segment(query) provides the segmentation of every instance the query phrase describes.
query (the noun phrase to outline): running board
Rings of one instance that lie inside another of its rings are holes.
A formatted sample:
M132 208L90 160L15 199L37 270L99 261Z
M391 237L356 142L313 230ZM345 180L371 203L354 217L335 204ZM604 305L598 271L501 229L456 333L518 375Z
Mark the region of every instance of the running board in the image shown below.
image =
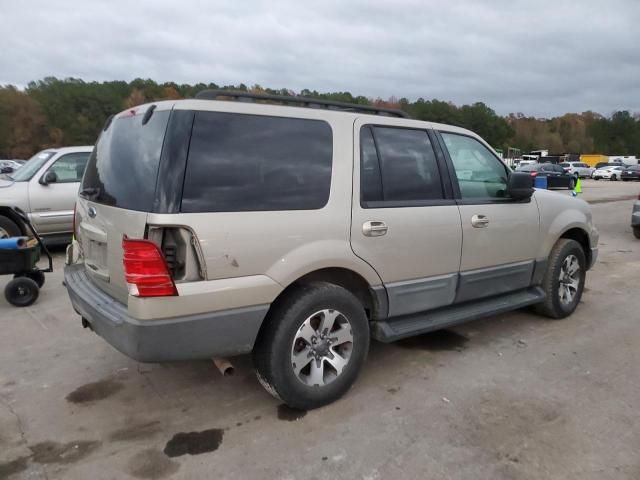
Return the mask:
M401 339L449 327L469 321L507 312L544 301L545 297L544 291L539 287L532 287L527 289L500 296L468 302L463 304L447 306L437 310L388 319L384 321L376 321L371 323L371 336L375 339L385 343L389 343Z

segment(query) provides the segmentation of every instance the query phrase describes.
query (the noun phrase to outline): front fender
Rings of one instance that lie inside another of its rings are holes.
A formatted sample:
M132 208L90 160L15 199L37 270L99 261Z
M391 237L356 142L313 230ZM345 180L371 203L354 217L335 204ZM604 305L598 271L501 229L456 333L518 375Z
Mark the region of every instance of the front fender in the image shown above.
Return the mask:
M536 200L538 204L540 213L541 239L537 254L537 259L547 258L556 242L569 230L577 228L582 230L588 235L590 248L597 248L598 232L593 224L590 206L585 201L555 192L541 191L536 191Z

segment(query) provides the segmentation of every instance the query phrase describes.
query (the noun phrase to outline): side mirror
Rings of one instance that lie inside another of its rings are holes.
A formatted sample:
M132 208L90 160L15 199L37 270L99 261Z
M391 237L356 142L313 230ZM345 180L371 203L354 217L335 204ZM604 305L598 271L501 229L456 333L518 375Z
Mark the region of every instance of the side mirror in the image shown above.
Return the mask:
M529 173L521 172L513 172L508 176L507 195L514 200L526 200L530 199L534 191L533 187L534 183L533 177Z
M0 169L0 174L7 174L12 173L14 172L14 168L9 166L5 166Z
M52 171L47 171L44 176L41 178L39 183L46 186L52 183L56 183L58 179L56 173Z

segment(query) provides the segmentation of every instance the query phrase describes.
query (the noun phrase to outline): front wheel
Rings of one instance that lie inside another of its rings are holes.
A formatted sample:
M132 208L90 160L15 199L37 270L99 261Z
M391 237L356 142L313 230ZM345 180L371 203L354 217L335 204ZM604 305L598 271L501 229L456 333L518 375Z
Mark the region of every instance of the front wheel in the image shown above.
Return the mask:
M633 227L633 232L634 236L638 239L640 239L640 227Z
M613 181L617 181L617 177L614 173L612 176L611 174L610 180Z
M576 182L574 179L570 179L568 188L569 190L573 190L575 188Z
M334 401L343 396L355 381L368 353L369 343L369 325L363 306L355 296L343 288L323 281L301 286L275 305L265 321L253 351L254 364L259 381L269 393L282 400L290 407L305 410L321 407Z
M10 219L0 214L0 239L2 239L19 236L22 234L17 224Z
M548 317L556 319L565 318L574 312L582 296L586 277L586 257L581 245L573 239L560 239L553 248L549 257L549 261L542 285L546 295L544 303L536 306L535 310L539 313Z

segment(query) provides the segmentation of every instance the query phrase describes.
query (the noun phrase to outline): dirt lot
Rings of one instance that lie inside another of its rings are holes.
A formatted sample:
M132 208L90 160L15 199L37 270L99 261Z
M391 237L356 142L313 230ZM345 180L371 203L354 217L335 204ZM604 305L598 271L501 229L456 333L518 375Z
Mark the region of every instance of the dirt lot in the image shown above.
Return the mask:
M248 358L235 358L236 376L223 378L209 361L143 366L123 356L90 331L82 329L62 286L62 252L56 254L56 272L50 275L38 303L28 309L15 309L0 299L0 478L97 479L156 478L267 479L542 479L639 479L640 475L640 243L629 228L632 200L614 200L640 193L640 184L584 181L584 197L593 203L594 216L601 233L600 260L588 277L587 290L575 315L563 321L547 321L523 310L390 345L373 343L368 363L356 385L344 399L320 410L294 413L282 407L257 384Z

